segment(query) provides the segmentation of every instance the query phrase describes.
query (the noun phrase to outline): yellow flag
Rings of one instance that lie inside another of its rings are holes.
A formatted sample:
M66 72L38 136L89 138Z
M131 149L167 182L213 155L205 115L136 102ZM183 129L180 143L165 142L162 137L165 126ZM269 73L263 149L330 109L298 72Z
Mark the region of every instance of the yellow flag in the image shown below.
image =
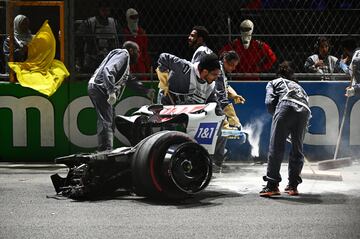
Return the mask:
M47 19L28 45L28 56L26 62L9 62L9 67L16 73L17 79L22 86L31 88L44 94L50 96L54 93L62 83L64 79L70 75L65 66L61 61L54 59L56 50L56 43L55 38L49 25Z

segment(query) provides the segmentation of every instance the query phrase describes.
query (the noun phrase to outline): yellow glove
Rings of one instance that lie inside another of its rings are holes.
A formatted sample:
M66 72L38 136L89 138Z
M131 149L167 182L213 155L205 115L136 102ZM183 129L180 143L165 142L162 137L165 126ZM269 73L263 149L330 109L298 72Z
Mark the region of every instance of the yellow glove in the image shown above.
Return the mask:
M245 99L240 95L238 95L236 91L230 86L229 85L227 89L229 98L233 99L235 104L243 104L245 103Z
M169 86L168 82L169 74L168 72L161 72L158 67L156 70L156 71L159 81L158 87L162 90L163 90L163 92L165 96L169 94Z
M228 104L224 109L224 112L227 118L229 125L233 127L241 127L241 124L239 119L236 114L235 110L232 104Z
M231 128L227 119L224 119L222 127L222 129L228 129L226 130L232 129L232 126Z
M245 99L240 95L237 95L233 97L234 103L237 104L244 104L245 103Z

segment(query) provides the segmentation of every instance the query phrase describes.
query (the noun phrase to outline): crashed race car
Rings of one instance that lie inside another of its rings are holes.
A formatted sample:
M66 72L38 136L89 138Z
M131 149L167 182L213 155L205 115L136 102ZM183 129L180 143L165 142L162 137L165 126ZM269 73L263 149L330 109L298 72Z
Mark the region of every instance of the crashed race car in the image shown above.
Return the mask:
M58 194L75 199L86 199L109 194L121 188L141 196L164 199L182 199L206 189L212 177L212 162L211 155L214 154L217 139L219 135L224 116L219 116L215 114L216 103L196 105L156 105L144 106L130 116L116 116L115 121L116 128L127 138L131 146L117 148L113 150L93 153L82 153L56 158L55 163L64 164L70 169L65 179L56 174L51 176L54 187ZM235 138L241 143L245 142L247 135L238 129L221 132L229 137Z

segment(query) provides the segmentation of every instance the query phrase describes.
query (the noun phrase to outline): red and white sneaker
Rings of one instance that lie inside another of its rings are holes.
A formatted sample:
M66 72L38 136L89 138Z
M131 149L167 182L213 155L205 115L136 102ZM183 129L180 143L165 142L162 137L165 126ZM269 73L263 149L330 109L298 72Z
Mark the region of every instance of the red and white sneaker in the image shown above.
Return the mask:
M276 187L272 187L266 186L262 189L263 190L259 192L259 195L262 197L269 197L277 195L280 195L280 192L277 186Z
M291 196L295 196L299 195L299 193L297 189L297 186L295 186L287 185L284 190L285 192L286 193Z

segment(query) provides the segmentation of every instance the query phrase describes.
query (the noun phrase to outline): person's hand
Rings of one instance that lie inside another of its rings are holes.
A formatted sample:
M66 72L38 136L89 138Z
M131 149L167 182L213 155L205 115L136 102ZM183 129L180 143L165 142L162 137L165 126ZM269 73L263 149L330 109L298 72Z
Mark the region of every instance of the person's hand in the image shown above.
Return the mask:
M228 122L231 128L232 127L237 127L241 125L240 121L236 114L235 110L232 104L230 103L226 107L225 106L223 110L227 118Z
M241 123L239 121L239 125L235 127L239 130L240 131L241 131L243 127Z
M111 93L109 96L107 101L111 106L115 104L117 99L116 94L117 93Z
M244 104L245 102L245 98L244 98L240 95L235 95L233 98L235 104Z
M350 97L354 96L355 94L355 89L352 87L347 87L346 90L345 96Z
M315 67L320 67L324 65L324 64L323 60L320 60L315 63Z
M341 62L345 64L351 63L348 61L351 61L351 57L350 57L347 55L343 54L341 57Z

